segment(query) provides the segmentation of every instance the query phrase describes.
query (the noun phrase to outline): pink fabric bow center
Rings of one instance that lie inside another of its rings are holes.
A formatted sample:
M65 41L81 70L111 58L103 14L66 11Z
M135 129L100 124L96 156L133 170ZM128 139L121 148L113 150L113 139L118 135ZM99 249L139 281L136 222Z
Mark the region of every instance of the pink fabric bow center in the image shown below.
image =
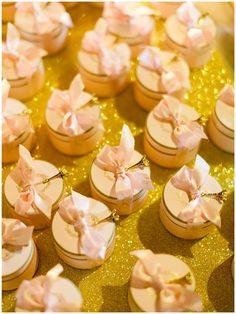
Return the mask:
M9 219L3 218L2 221L2 246L9 245L22 247L28 245L32 237L32 235L34 227L28 227L24 225L21 221L13 219Z

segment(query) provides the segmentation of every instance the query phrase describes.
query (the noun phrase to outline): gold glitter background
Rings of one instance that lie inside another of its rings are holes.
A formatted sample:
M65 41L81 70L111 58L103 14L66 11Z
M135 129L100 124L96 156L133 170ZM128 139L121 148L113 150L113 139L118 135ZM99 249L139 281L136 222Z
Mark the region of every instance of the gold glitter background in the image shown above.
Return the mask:
M211 173L229 193L229 197L223 208L222 215L222 226L220 230L216 229L201 240L189 241L178 239L167 232L160 222L158 211L163 186L175 171L162 168L151 163L151 175L155 189L149 195L145 205L141 210L123 219L117 227L116 243L113 255L105 264L98 268L90 270L79 270L71 268L59 259L54 248L50 228L35 232L40 259L39 267L36 275L44 274L59 261L64 267L63 276L67 277L75 283L81 290L84 300L83 311L129 311L127 296L130 274L136 259L128 254L131 250L147 248L157 253L168 253L177 256L189 265L195 274L197 285L196 291L202 296L205 311L213 311L228 312L234 310L233 291L233 280L231 274L231 264L233 252L233 187L234 170L233 155L227 154L216 148L211 142L206 141L202 143L199 154L211 164ZM123 123L127 123L131 129L136 139L136 149L142 153L142 145L143 131L147 114L138 107L134 100L132 93L132 84L126 91L115 98L98 100L102 111L102 116L106 130L104 138L100 146L87 156L71 158L58 153L54 150L48 139L44 122L44 113L47 102L53 88L67 89L71 80L77 72L76 57L83 33L87 30L92 29L97 19L102 14L100 9L85 3L81 3L70 11L72 15L75 26L70 33L67 48L56 56L45 58L46 80L44 89L26 105L33 110L32 116L38 137L37 145L33 151L33 156L38 159L46 160L59 167L64 167L70 172L70 176L65 179L68 192L72 188L86 195L90 195L88 179L89 170L93 160L106 142L112 145L118 144ZM187 96L187 101L194 107L207 119L213 109L218 92L226 82L233 83L233 78L231 72L218 52L214 52L212 59L209 64L201 69L194 70L191 75L192 90ZM15 291L3 293L3 311L13 311L15 303ZM157 21L156 32L154 38L155 43L159 43L163 38L163 21ZM14 166L3 166L3 184L9 172ZM3 196L3 217L9 217L6 207L6 203Z

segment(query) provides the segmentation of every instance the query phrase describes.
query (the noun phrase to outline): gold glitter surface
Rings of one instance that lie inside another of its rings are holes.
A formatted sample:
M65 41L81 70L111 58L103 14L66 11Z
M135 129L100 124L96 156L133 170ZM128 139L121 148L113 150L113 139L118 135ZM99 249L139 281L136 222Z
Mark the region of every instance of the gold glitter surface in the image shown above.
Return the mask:
M199 154L211 164L211 173L229 193L229 197L223 208L222 215L222 226L220 230L216 229L203 239L194 241L187 241L176 238L167 232L160 222L158 211L163 186L175 171L162 168L151 163L151 175L155 189L149 195L146 203L141 210L123 219L117 227L115 251L112 256L105 264L98 268L90 270L78 270L70 267L60 260L55 251L50 228L35 232L39 252L40 262L36 275L44 274L59 261L63 265L64 271L63 275L72 280L81 290L84 300L83 311L129 311L127 296L130 274L136 259L128 254L131 250L147 248L157 253L168 253L179 257L189 265L195 274L197 285L197 291L202 297L205 311L233 311L233 280L231 274L231 263L233 251L233 179L234 175L233 156L225 153L216 148L211 142L206 141L202 143ZM34 125L37 130L38 141L32 155L36 158L49 161L58 167L65 167L71 175L65 179L68 191L72 188L86 195L90 195L88 176L89 170L93 160L105 143L116 145L119 141L120 133L123 123L127 123L131 129L136 139L136 149L143 153L142 142L143 130L147 114L138 107L133 98L131 85L124 93L115 98L97 100L100 105L106 131L102 143L89 155L77 158L70 158L58 153L54 150L47 137L44 120L44 112L47 101L53 88L67 89L71 80L77 72L76 57L84 31L91 29L97 19L101 14L101 10L85 3L81 3L71 11L75 25L70 34L67 48L59 55L45 59L46 80L44 89L26 104L31 108ZM214 52L212 59L207 66L192 72L191 76L192 90L187 96L188 103L197 109L204 117L208 118L214 106L218 92L226 82L232 83L233 79L223 60L218 52ZM3 311L14 311L15 297L15 292L3 292ZM157 21L157 29L154 39L157 44L163 38L162 21ZM14 165L3 167L3 182ZM9 217L4 197L3 199L3 217Z

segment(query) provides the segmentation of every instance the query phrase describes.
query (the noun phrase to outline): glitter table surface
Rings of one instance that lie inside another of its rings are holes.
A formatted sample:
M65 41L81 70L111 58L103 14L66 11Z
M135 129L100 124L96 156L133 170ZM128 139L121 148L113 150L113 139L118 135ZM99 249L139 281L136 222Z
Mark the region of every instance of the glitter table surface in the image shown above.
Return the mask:
M230 312L234 310L233 280L231 273L231 265L234 245L233 224L234 211L233 204L234 188L233 184L234 172L233 155L227 154L218 149L209 141L204 141L201 146L199 153L211 166L211 173L229 193L229 197L222 210L222 226L219 230L215 228L209 235L200 240L192 241L181 240L169 234L160 222L158 211L163 186L175 171L162 168L151 163L151 176L155 190L150 192L146 202L142 209L126 218L122 219L117 228L115 249L111 257L105 264L98 268L90 270L79 270L71 268L61 261L57 255L54 247L50 228L35 233L39 253L40 261L36 275L44 274L58 262L62 264L64 268L63 276L67 277L75 283L81 290L84 300L83 311L129 311L127 296L130 274L136 259L130 256L129 251L146 248L158 253L166 253L175 255L188 264L195 274L197 286L196 290L203 298L204 311ZM128 124L135 137L137 150L143 153L142 143L144 126L147 114L138 107L134 100L132 92L132 85L124 92L115 98L97 100L101 108L105 129L105 135L101 144L91 154L76 158L67 157L56 152L48 140L44 120L45 107L53 88L67 89L71 80L77 72L77 63L76 58L83 33L92 28L96 20L102 14L100 9L85 3L81 3L71 11L75 26L70 33L67 48L57 56L45 58L46 80L44 89L26 104L32 111L32 118L37 131L38 141L33 153L34 158L48 161L59 167L65 167L71 175L65 179L68 192L72 188L88 196L90 195L88 176L92 162L101 148L107 143L114 145L118 144L123 123ZM210 62L205 67L192 71L191 76L192 89L186 97L186 101L199 111L207 120L214 106L218 92L227 83L233 83L232 71L227 65L219 52L215 51ZM3 311L13 311L15 303L15 292L3 292ZM163 37L163 21L157 20L156 32L153 39L156 44L160 44ZM3 166L2 178L4 182L9 172L15 165ZM3 196L3 217L10 217Z

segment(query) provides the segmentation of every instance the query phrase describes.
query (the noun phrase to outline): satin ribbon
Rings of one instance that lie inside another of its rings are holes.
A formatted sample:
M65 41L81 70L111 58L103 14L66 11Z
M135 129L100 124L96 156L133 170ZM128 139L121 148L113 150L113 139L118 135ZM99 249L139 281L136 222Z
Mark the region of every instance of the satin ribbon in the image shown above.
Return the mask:
M29 119L30 118L25 115L20 113L15 113L11 110L11 106L6 105L9 92L10 88L10 85L6 79L5 78L2 82L2 119L3 117L2 124L2 143L5 144L12 142L19 136L25 132L33 132L33 130L30 125Z
M60 24L64 25L69 28L73 27L73 23L69 13L67 13L64 7L61 3L52 3L28 2L18 2L16 5L17 11L22 12L26 12L32 14L34 19L34 23L35 31L39 34L43 35L52 32L53 28ZM22 25L26 21L22 20ZM26 18L23 15L22 18ZM17 17L20 19L20 16Z
M180 72L175 69L171 69L171 65L173 58L168 56L165 52L160 50L159 48L155 47L147 46L139 56L139 64L144 67L152 71L156 72L160 75L161 83L164 87L167 93L170 94L174 93L184 88L189 89L190 87L189 78L185 77L184 73Z
M180 101L176 98L171 96L165 95L158 105L153 109L153 114L155 118L161 121L170 123L172 126L172 141L176 144L177 148L186 148L190 150L199 145L201 139L208 139L204 132L203 127L194 121L188 120L181 115L181 105Z
M134 269L132 277L132 287L139 289L151 288L155 290L157 296L156 305L156 311L165 312L201 311L202 307L201 298L194 292L190 290L184 285L175 282L171 283L173 279L176 281L176 277L166 271L158 262L158 257L150 250L139 250L130 252L130 254L136 256L141 264L141 266Z
M218 96L218 100L220 100L230 106L234 107L234 89L232 85L226 84L220 92Z
M200 48L206 45L211 43L213 40L213 35L209 27L209 20L205 18L202 18L201 24L200 22L201 16L202 16L200 11L190 2L187 2L183 4L176 10L176 14L179 21L184 24L187 28L186 41L185 43L187 47L198 48Z
M9 219L3 218L2 221L2 246L8 245L21 247L26 246L28 245L32 237L32 235L34 227L32 226L28 227L24 225L21 221L13 219Z
M59 204L59 209L58 211L63 220L70 225L74 226L74 230L78 233L78 253L82 252L92 260L102 260L105 258L107 246L106 245L106 241L100 232L96 230L93 226L93 222L92 217L96 218L97 222L103 219L108 217L99 217L91 211L90 199L72 190L71 195L63 199Z
M58 130L70 136L75 136L79 135L83 133L87 130L96 125L100 125L100 108L97 106L82 108L91 101L92 95L84 91L84 85L81 78L80 74L78 74L71 83L68 91L62 91L55 88L49 100L48 104L48 108L52 110L56 111L63 116L61 124L58 126Z
M110 195L120 200L127 198L133 198L134 190L152 190L153 188L149 175L143 172L137 168L128 170L127 168L132 158L134 151L134 138L128 126L124 124L122 131L122 133L119 146L112 147L109 145L105 145L98 155L95 162L99 167L106 171L114 172L115 182L110 190Z
M202 189L208 177L209 173L210 167L198 154L195 161L194 169L184 166L171 178L171 182L174 187L187 193L189 200L188 204L179 212L178 217L182 220L190 224L202 223L208 220L217 226L221 228L221 221L220 212L216 210L215 205L207 201L207 198L201 195Z
M14 178L17 178L21 180L22 191L20 192L15 204L15 212L21 215L27 215L33 212L38 211L44 215L49 219L51 218L52 201L48 198L44 192L40 191L34 183L38 182L37 177L37 170L36 172L34 161L31 156L29 151L22 145L19 145L19 159L17 165L17 167L13 170L14 174Z
M72 303L68 302L62 292L54 293L53 288L54 284L60 280L59 274L63 271L63 267L59 264L58 264L50 270L45 276L40 276L36 277L31 280L24 280L19 287L16 293L16 307L22 311L35 312L75 312L80 311L82 300L76 300Z
M20 35L17 29L10 23L8 23L7 30L6 38L6 42L3 43L2 48L2 56L3 60L9 60L15 64L16 72L20 77L30 77L34 74L36 70L38 65L38 61L43 57L47 55L47 52L42 49L37 47L33 45L20 40Z

